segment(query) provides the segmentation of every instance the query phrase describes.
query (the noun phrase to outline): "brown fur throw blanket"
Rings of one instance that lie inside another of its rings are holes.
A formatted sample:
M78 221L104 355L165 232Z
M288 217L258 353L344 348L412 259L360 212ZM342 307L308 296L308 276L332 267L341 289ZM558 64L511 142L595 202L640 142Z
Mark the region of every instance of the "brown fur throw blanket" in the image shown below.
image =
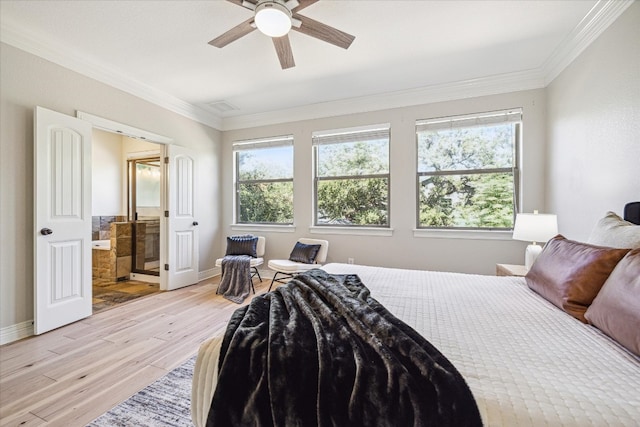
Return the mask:
M321 270L312 270L269 293L255 297L249 305L236 310L229 322L220 353L218 381L208 416L207 426L478 426L482 424L474 399L464 380L451 363L424 338L389 312L372 297L357 275L331 275Z

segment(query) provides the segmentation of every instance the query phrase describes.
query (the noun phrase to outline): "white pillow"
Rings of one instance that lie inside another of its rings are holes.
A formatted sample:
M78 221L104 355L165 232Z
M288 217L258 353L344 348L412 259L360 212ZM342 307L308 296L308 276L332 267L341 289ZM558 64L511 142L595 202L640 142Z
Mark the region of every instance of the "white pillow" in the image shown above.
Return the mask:
M587 242L594 245L611 247L616 248L627 248L631 249L640 248L640 226L624 220L613 212L607 212L604 218L600 219L592 231Z

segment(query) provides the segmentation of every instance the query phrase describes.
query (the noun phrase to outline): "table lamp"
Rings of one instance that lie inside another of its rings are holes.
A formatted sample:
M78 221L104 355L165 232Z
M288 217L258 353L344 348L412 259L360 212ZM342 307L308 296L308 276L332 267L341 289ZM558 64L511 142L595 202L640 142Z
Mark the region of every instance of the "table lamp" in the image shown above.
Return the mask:
M554 214L539 214L537 210L534 210L534 213L519 213L516 217L513 233L513 239L518 240L532 242L532 244L528 245L525 254L525 266L528 271L532 265L542 250L542 247L536 243L541 242L545 243L551 238L557 234L557 216Z

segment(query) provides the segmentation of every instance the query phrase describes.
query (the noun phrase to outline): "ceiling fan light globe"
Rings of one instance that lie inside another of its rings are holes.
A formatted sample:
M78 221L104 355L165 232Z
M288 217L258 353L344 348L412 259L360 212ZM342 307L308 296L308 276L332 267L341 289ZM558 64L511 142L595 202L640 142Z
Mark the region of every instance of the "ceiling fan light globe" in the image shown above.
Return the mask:
M291 17L291 13L287 7L277 2L268 1L258 4L255 11L255 22L256 26L261 32L270 37L281 37L285 35L290 31L292 24Z

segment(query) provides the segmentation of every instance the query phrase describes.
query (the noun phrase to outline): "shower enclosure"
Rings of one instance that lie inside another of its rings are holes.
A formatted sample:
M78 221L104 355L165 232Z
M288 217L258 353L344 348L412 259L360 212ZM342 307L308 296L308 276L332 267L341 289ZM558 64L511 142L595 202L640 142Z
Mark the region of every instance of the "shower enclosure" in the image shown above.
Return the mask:
M128 219L133 224L132 253L132 272L160 276L160 220L161 210L160 197L161 187L160 183L161 173L160 157L155 157L128 159Z

